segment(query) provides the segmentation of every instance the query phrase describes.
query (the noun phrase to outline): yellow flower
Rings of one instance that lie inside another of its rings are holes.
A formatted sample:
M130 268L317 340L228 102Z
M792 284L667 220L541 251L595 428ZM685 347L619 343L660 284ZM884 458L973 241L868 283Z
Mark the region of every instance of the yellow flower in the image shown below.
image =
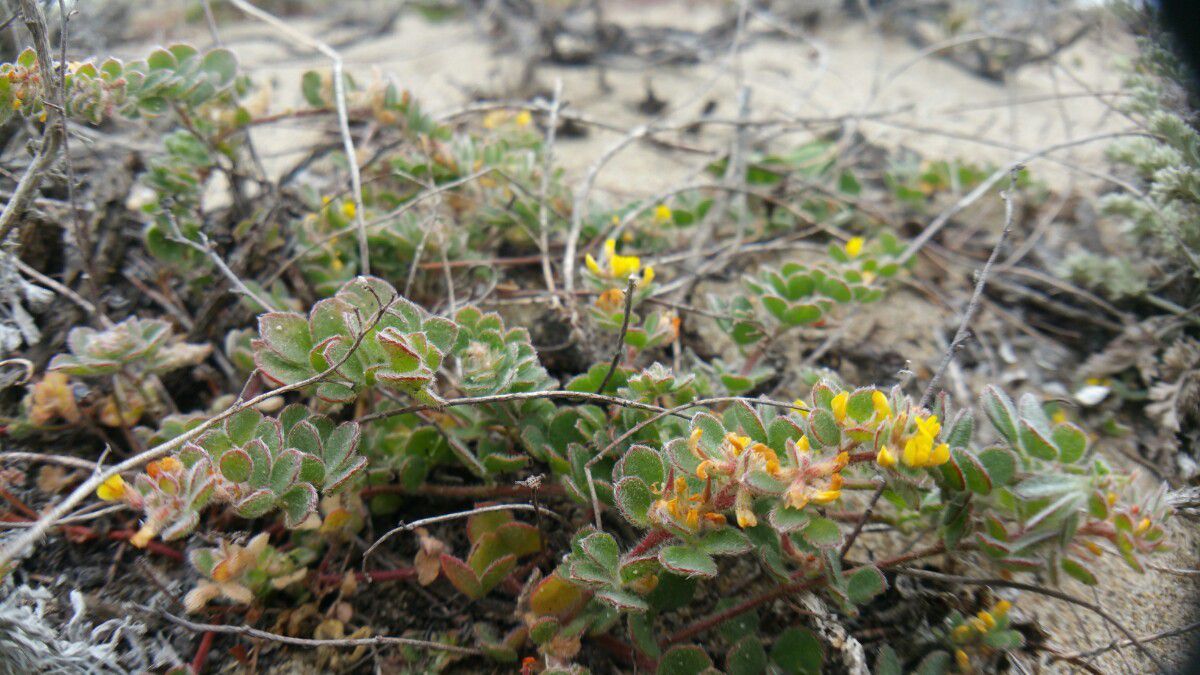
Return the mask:
M1067 421L1067 416L1063 410L1056 410L1051 417L1051 419L1055 424L1059 424L1063 423Z
M896 457L885 444L880 449L877 455L876 460L879 465L888 468L893 468L896 464Z
M872 401L873 407L877 415L881 420L891 416L891 407L887 396L882 391L876 390L872 394Z
M613 254L609 260L609 264L613 275L618 278L626 278L631 275L637 273L641 267L640 258L636 256L625 256Z
M517 114L514 121L517 127L523 128L529 126L532 122L532 114L527 110L523 110Z
M1144 518L1138 525L1135 529L1135 534L1141 535L1145 533L1151 526L1151 522L1149 518Z
M811 498L811 502L820 505L827 504L840 498L840 490L827 490L818 492Z
M15 110L19 109L22 105L22 99L14 97L12 104L12 108Z
M123 499L126 493L127 485L120 475L113 475L103 482L96 490L96 494L99 499L106 501L115 501Z
M660 204L654 209L653 216L654 223L663 224L670 222L672 219L672 211L666 204Z
M931 440L935 439L940 432L941 426L936 415L932 415L922 420L918 415L915 419L920 434L927 436Z
M811 451L811 445L809 440L807 436L803 435L800 440L796 444L796 448L802 453L807 453Z
M1011 607L1011 603L1006 600L1001 600L995 604L992 610L993 615L998 618L1003 618L1007 613Z
M995 619L992 614L985 610L982 610L976 615L986 626L988 630L994 629L997 624Z
M971 634L971 629L969 625L965 624L961 624L952 630L952 637L955 642L961 643L967 641Z
M857 257L861 254L864 244L864 239L861 237L854 237L847 241L845 247L845 251L849 257L853 258Z
M696 469L696 476L702 480L708 480L709 476L709 468L715 465L714 460L706 459L699 464Z
M737 493L735 500L735 510L738 526L743 529L756 526L757 524L757 519L752 509L753 503L752 497L749 492L742 490Z
M356 214L356 204L352 201L347 201L342 204L341 209L343 214L346 218L353 219Z
M697 426L690 433L688 441L688 447L694 456L700 459L705 459L706 457L700 453L700 449L699 445L703 434L701 428Z
M831 408L835 418L838 423L842 423L845 419L847 412L847 407L849 395L847 392L841 392L834 397L831 402Z
M612 239L607 239L604 245L604 261L603 265L589 254L585 255L585 263L588 269L596 276L608 279L617 279L624 280L642 270L640 258L636 256L624 256L616 253L616 242ZM647 266L643 273L641 281L643 285L649 284L654 278L653 267Z
M935 447L932 452L929 461L931 466L939 466L947 462L950 457L949 446L945 442Z
M970 659L966 652L961 649L955 650L955 660L960 670L964 672L970 672L972 669Z
M153 538L157 532L148 524L142 526L136 534L130 538L130 543L137 548L145 548Z
M744 436L738 436L732 433L728 433L724 439L733 447L734 453L733 451L734 456L738 456L751 444L751 438Z

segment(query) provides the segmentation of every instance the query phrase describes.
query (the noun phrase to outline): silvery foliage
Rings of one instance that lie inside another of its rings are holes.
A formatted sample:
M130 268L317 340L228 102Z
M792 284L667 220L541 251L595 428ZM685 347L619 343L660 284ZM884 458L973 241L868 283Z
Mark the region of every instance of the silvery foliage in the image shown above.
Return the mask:
M7 583L0 587L0 675L28 675L32 673L63 674L109 674L147 671L162 660L179 661L175 654L148 654L144 640L145 626L128 618L113 619L94 626L85 619L87 608L82 593L74 589L70 594L70 617L65 624L56 625L57 603L50 591L42 587L17 586Z

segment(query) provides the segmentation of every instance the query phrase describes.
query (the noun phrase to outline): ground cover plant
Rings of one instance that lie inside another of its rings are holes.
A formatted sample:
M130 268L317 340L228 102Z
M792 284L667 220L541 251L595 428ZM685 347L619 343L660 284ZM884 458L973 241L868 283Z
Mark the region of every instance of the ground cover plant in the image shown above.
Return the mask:
M299 668L339 672L972 673L1058 665L1092 670L1099 653L1132 651L1151 668L1180 662L1085 591L1163 569L1190 503L1180 485L1194 449L1200 381L1195 315L1197 138L1187 107L1169 98L1181 81L1165 48L1148 41L1130 67L1130 130L1107 135L1120 189L1098 200L1120 235L1153 244L1107 266L1074 240L1030 255L1042 231L1030 223L1057 198L1031 157L1005 165L922 157L871 146L833 121L821 133L775 134L799 121L700 118L674 129L660 118L626 130L578 177L559 164L569 135L613 125L574 110L560 83L526 98L494 97L436 115L393 77L348 68L337 49L289 22L310 9L283 3L198 3L190 19L212 39L150 48L136 58L64 58L77 21L68 10L21 0L15 54L0 66L0 131L21 169L4 171L6 201L0 220L5 390L0 570L0 671L205 672ZM1088 328L1060 339L1087 378L1067 390L1000 376L983 319L1013 314L1028 333L1071 319ZM701 157L691 181L650 197L600 199L595 177L620 150L635 143ZM248 69L221 24L244 19L328 60L292 76L296 105L275 100L278 85ZM1095 653L1050 641L1027 605L1040 596L1095 615L1113 637ZM272 166L258 130L295 122L325 130L290 166ZM1148 427L1173 482L1144 480L1110 449ZM79 154L81 138L99 147L106 138L143 138L115 196L96 157L118 157L124 142ZM760 7L734 3L729 48L737 52ZM74 562L89 570L56 605L47 587ZM480 11L470 3L418 3L429 21ZM706 123L733 129L711 152L693 146ZM941 343L922 356L894 352L912 332ZM1128 346L1153 333L1150 353ZM934 300L913 306L913 288Z

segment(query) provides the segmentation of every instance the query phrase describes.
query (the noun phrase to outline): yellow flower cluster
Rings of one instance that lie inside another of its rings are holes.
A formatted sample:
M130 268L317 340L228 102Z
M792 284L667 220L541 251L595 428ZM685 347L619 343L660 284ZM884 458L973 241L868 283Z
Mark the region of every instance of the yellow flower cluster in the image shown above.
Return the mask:
M964 622L953 629L951 633L951 638L956 645L960 645L955 652L955 660L961 672L968 673L973 671L970 656L961 646L973 644L980 641L986 634L995 629L998 624L1007 614L1011 607L1011 603L1005 600L1000 600L989 610L981 610L975 616L967 618Z
M643 270L639 256L625 256L617 254L615 248L617 243L612 239L607 239L604 245L604 253L603 264L599 263L590 253L585 256L585 262L588 269L598 277L609 279L624 280L640 271L642 272L641 285L646 286L654 279L654 271L652 266L646 266Z
M691 433L688 443L689 450L700 462L696 469L697 478L707 481L739 480L752 470L762 470L777 477L782 469L776 452L764 444L752 441L749 437L728 433L714 455L709 455L700 444L702 432L698 426ZM753 495L739 483L735 497L735 512L739 528L754 527L758 522L753 510Z
M790 483L785 492L785 500L790 508L801 509L811 503L821 505L828 504L840 498L843 479L839 472L849 463L849 453L844 451L831 458L814 462L811 456L811 445L807 436L802 436L799 441L788 446L793 464L780 472L780 477Z
M664 488L660 498L653 503L648 513L651 520L661 525L672 524L693 533L698 533L706 523L719 527L725 525L726 519L722 514L713 512L710 507L711 493L707 487L703 493L693 494L689 492L686 478L681 476L676 477L669 495Z
M951 458L948 443L935 444L941 429L941 425L936 415L922 416L915 414L911 417L916 427L914 433L907 433L908 413L893 414L886 396L881 391L874 391L872 397L877 419L881 425L884 421L893 422L892 439L897 447L903 446L899 461L910 468L928 468L942 465ZM880 447L876 457L877 463L886 468L894 468L897 464L896 454L885 444Z

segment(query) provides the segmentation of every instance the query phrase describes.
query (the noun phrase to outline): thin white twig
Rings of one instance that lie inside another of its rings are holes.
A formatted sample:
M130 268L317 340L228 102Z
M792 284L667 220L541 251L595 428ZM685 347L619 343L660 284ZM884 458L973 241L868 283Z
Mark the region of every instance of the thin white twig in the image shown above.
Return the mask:
M483 651L479 649L419 639L385 636L378 636L365 638L321 639L300 638L282 635L243 625L239 626L231 625L198 623L174 615L161 610L139 605L144 611L156 614L170 622L196 632L207 632L238 635L303 647L356 647L363 646L396 645L421 648L474 656L483 655Z
M469 517L478 514L501 511L532 511L536 513L548 515L563 523L563 518L557 513L546 508L529 504L519 503L521 504L501 504L478 507L473 509L430 517L402 524L390 530L378 539L362 554L362 570L366 570L368 559L376 549L385 541L396 534L409 531L432 524Z
M349 125L349 116L347 110L342 58L338 52L324 42L311 37L293 28L275 16L251 4L245 0L230 0L232 4L248 14L266 23L282 33L317 50L333 62L333 74L334 94L340 131L351 179L352 191L355 207L355 220L357 229L361 271L363 275L371 274L368 244L362 197L362 187L357 156Z

